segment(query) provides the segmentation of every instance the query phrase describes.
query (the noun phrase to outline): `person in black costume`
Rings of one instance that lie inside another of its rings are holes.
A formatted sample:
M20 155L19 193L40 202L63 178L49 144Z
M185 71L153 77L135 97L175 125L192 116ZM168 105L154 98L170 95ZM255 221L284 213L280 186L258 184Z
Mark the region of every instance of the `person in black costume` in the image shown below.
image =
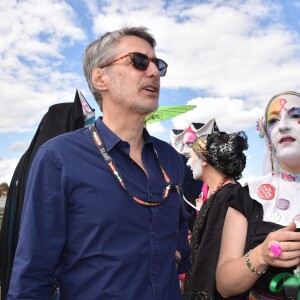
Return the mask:
M247 136L242 132L228 134L224 132L217 132L204 136L200 136L194 143L187 165L190 166L193 173L194 179L200 179L208 185L209 189L208 200L204 202L195 220L192 233L191 246L191 258L192 268L187 272L185 281L184 296L185 300L202 300L206 299L211 300L223 299L218 293L216 289L215 278L215 272L219 255L223 225L229 202L238 197L241 186L234 181L240 177L245 167L246 161L246 155L242 152L248 148L247 141Z
M300 295L295 287L296 294L288 287L280 289L274 288L276 283L275 277L281 274L292 276L295 268L295 274L300 271L300 192L300 93L288 91L276 95L268 102L263 119L257 122L257 127L261 137L265 138L267 154L267 162L270 169L266 169L267 175L245 178L241 182L243 188L241 196L237 201L232 202L225 220L219 261L217 269L217 286L220 293L225 297L235 295L250 290L249 300L281 299L300 300Z
M14 172L10 185L6 201L0 235L0 271L1 293L1 300L5 300L7 295L8 289L14 257L19 235L19 230L25 192L27 177L32 161L37 151L42 144L48 140L60 134L81 128L93 118L94 110L90 108L90 112L85 110L88 105L81 92L77 90L75 96L74 102L68 103L63 103L52 105L42 119L29 147L20 160Z
M191 234L196 216L199 211L202 204L207 198L207 192L208 188L207 185L200 180L196 180L193 178L193 174L190 168L186 164L190 156L190 152L192 148L194 142L199 136L219 131L218 127L216 123L215 119L211 119L206 124L202 123L192 123L188 125L186 129L172 129L170 132L170 140L172 145L178 152L182 154L182 158L184 162L185 166L185 173L183 187L184 204L186 209L189 214L189 235L188 239L191 240ZM181 288L183 291L185 278L185 274L179 274Z

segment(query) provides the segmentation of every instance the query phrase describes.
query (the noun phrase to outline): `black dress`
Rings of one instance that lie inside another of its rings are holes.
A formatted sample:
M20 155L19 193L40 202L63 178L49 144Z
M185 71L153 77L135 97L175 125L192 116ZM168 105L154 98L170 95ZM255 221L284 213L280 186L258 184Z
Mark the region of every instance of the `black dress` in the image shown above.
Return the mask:
M254 248L263 242L269 233L276 230L280 229L284 226L279 225L275 223L263 221L263 210L262 205L258 202L252 199L249 194L249 190L248 186L242 187L242 197L231 202L230 206L242 213L246 217L248 221L248 229L245 249L245 253ZM272 279L278 274L283 272L293 274L293 270L296 268L277 268L270 266L265 274L260 277L252 288L253 291L259 294L280 299L286 298L285 297L284 289L280 292L276 293L271 293L269 286ZM299 227L296 231L300 231ZM287 299L293 299L292 297Z
M226 185L210 198L203 204L199 213L196 218L193 229L191 244L191 257L192 267L186 276L184 295L185 300L194 300L211 299L215 300L219 299L223 299L216 289L216 281L215 277L217 262L218 262L223 226L227 210L231 202L240 198L242 189L239 183L235 184L230 183ZM247 296L243 295L244 296L234 297L229 299L247 299Z

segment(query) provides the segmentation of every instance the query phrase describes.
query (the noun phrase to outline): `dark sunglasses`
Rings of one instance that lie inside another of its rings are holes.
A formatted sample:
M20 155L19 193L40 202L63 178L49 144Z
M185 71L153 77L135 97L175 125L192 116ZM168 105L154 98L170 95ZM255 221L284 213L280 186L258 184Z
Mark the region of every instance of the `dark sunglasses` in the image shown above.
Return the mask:
M129 56L131 60L131 64L138 70L145 71L148 67L151 61L155 64L159 71L161 77L165 76L166 74L167 69L168 65L166 62L161 59L155 58L151 58L144 54L137 52L131 52L127 54L122 56L103 66L100 68L102 69L128 56Z

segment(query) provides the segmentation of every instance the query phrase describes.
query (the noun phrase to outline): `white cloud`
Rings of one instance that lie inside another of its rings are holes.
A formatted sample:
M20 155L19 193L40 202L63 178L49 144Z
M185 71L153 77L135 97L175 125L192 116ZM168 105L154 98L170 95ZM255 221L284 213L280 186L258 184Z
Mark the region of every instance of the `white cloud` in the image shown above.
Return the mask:
M22 154L27 150L30 144L29 142L21 142L19 141L14 143L9 147L9 151L16 152L22 152Z
M0 62L1 66L0 79L0 103L1 107L0 114L0 132L26 131L37 125L43 115L51 104L67 101L73 101L74 97L70 92L75 93L75 88L80 84L81 80L78 74L62 71L57 66L61 64L65 58L62 52L65 48L85 38L85 32L78 26L75 12L70 5L65 2L57 0L26 0L22 1L1 1L0 6Z
M5 159L1 160L0 158L0 183L5 182L9 185L12 178L13 173L19 161L19 159L15 159Z
M186 113L178 116L172 120L175 129L185 129L189 123L205 123L211 119L215 118L219 129L225 131L230 132L247 129L255 126L256 120L264 114L263 109L256 107L248 110L245 106L245 102L240 99L232 99L228 97L221 98L203 97L205 98L199 97L188 101L187 104L193 105L197 105L197 107Z
M157 122L155 123L154 123L147 125L147 129L151 135L157 136L156 135L164 134L168 131L167 130L163 125L161 122Z
M0 82L1 97L0 100L1 107L0 114L0 131L5 132L21 132L33 130L39 122L44 114L48 111L49 106L55 103L64 102L71 102L74 100L75 88L69 83L62 79L62 82L66 82L66 90L65 91L61 88L56 89L48 85L44 85L44 92L38 91L31 87L22 83L15 85L11 82Z
M276 1L261 1L257 0L243 1L211 1L207 3L201 3L178 1L168 7L167 2L157 0L151 3L151 10L149 1L140 1L138 6L135 1L124 1L102 2L94 19L94 30L97 35L116 29L125 24L137 26L142 24L149 28L158 41L157 54L169 63L168 74L163 80L163 86L171 88L192 88L214 97L240 97L247 101L247 106L252 107L258 104L264 106L266 102L272 95L285 90L300 90L300 85L298 79L300 75L300 42L299 33L291 29L284 23L282 7Z
M239 98L245 100L245 108L263 107L272 95L283 90L299 90L300 65L299 52L300 44L299 33L290 28L284 23L282 8L277 2L253 0L245 1L217 1L203 2L173 1L169 3L161 0L150 1L142 0L138 2L130 0L118 1L84 1L93 18L95 35L99 36L109 30L114 30L125 24L134 26L143 25L149 28L158 41L157 54L169 63L168 75L162 79L162 86L169 88L192 88L207 96ZM62 71L61 64L67 63L63 51L67 47L86 38L80 23L82 11L76 12L66 1L50 0L25 0L21 1L5 1L0 3L0 61L2 69L0 76L0 104L2 108L0 115L1 120L0 131L4 132L11 131L31 130L32 126L36 125L49 106L54 103L74 100L69 92L82 85L83 79L80 74Z

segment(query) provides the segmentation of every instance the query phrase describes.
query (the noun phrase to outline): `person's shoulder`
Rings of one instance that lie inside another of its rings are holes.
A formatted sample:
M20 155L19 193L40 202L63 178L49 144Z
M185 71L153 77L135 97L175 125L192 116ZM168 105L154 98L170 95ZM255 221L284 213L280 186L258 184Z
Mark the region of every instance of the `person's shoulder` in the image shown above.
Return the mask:
M245 196L249 195L248 190L248 186L243 186L238 182L234 183L231 183L224 186L223 190L222 197L225 203L223 204L224 206L233 208L238 211L242 212L244 214L244 206Z
M37 167L38 165L52 163L58 166L58 167L62 167L62 164L69 162L73 163L75 159L82 156L83 150L84 152L89 145L86 140L85 133L88 128L82 128L75 131L67 132L56 136L50 139L41 145L38 149L34 157L33 165Z
M229 183L225 185L224 186L220 191L220 196L230 202L231 201L234 199L236 199L240 198L243 192L243 187L237 182L233 183Z
M46 151L50 149L56 149L58 150L61 149L65 151L63 152L67 152L69 148L71 148L76 145L82 145L85 141L86 137L89 133L88 128L81 128L74 131L63 133L52 138L47 141L41 145L40 149L44 149L44 151Z

